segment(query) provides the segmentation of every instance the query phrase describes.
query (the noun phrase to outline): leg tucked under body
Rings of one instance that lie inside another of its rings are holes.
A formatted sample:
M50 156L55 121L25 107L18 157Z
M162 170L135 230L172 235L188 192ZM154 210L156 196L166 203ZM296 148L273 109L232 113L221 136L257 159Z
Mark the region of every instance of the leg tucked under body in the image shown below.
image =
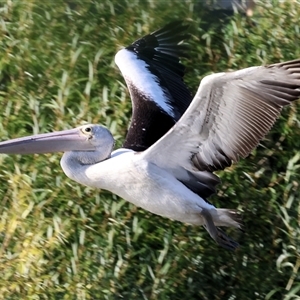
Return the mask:
M213 218L211 214L207 209L203 209L202 213L201 211L201 216L203 217L204 221L205 222L204 227L208 232L213 239L221 246L229 250L235 250L239 245L239 244L226 235L223 231L214 224Z

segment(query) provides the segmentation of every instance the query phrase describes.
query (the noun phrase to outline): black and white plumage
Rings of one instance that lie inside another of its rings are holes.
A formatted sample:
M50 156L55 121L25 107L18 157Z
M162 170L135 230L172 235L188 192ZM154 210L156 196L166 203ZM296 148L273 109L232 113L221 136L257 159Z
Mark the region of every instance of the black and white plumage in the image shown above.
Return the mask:
M178 44L187 37L186 32L187 27L180 22L176 21L169 24L163 28L141 38L136 41L129 46L119 51L115 56L115 60L122 73L127 84L132 102L132 118L126 138L123 147L137 151L145 150L161 137L178 121L189 105L192 100L192 96L185 84L183 80L184 72L184 66L180 63L179 58L184 52L184 45Z
M110 132L100 125L85 125L74 129L16 139L0 143L0 153L22 154L64 151L61 166L68 177L84 185L109 190L130 202L153 213L190 224L204 226L215 241L224 248L233 250L239 245L220 230L218 226L227 226L240 227L236 212L229 209L220 209L207 202L206 198L215 192L219 179L212 171L223 169L242 157L246 157L270 129L283 107L300 98L300 59L292 61L266 66L253 67L233 72L212 74L203 78L196 94L186 111L173 127L149 148L143 151L124 148L113 152L114 140ZM120 67L130 89L134 104L138 106L150 102L155 102L155 106L173 117L173 121L176 122L171 110L172 104L168 107L162 92L158 78L151 82L154 74L141 75L139 83L135 83L131 73L126 71L126 63L121 62ZM127 58L137 73L148 68L144 64L135 65L137 54L129 49L120 51L117 61ZM185 85L180 85L183 93L188 94ZM140 93L148 94L146 98L138 98ZM136 118L147 118L147 115L140 115ZM132 145L136 147L134 139Z

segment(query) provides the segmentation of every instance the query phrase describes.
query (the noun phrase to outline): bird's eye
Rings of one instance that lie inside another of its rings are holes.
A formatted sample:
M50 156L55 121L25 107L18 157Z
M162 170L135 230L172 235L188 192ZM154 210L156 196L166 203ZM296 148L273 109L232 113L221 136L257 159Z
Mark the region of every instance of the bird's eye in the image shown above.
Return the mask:
M84 131L87 133L90 133L92 131L91 127L87 127L85 129L84 127Z

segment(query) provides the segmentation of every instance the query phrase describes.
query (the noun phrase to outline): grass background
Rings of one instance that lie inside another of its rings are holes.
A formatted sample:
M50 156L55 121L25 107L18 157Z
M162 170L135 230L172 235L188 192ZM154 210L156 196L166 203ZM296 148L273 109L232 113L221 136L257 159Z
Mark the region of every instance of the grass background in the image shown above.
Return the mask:
M268 136L247 159L219 173L223 183L211 201L218 207L238 208L244 212L245 233L228 231L242 245L234 254L216 246L205 230L162 218L142 210L107 192L84 187L68 179L59 167L60 154L23 156L0 155L0 299L238 299L300 299L300 215L299 192L300 141L299 102L286 109ZM119 147L125 135L131 114L130 99L123 79L114 63L114 55L121 47L175 19L183 19L190 24L189 55L183 60L187 68L185 80L194 93L202 77L212 72L241 69L246 67L300 58L300 5L298 1L258 1L254 15L250 20L238 14L226 22L218 22L215 13L210 14L200 1L132 0L70 1L0 0L0 140L36 133L70 128L87 122L104 124L111 130Z

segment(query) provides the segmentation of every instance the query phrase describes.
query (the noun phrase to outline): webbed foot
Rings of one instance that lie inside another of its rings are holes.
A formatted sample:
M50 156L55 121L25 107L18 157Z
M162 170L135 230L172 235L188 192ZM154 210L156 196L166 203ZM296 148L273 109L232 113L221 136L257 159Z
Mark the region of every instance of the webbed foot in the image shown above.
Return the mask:
M224 233L221 229L216 227L217 233L217 237L216 235L215 241L221 246L226 249L233 251L240 246L239 245L239 244Z
M205 223L204 227L208 232L210 235L216 242L218 244L222 247L229 250L234 251L238 246L239 248L239 244L225 234L220 228L216 227L213 221L213 219L209 211L207 210L203 210L201 214L204 219Z

